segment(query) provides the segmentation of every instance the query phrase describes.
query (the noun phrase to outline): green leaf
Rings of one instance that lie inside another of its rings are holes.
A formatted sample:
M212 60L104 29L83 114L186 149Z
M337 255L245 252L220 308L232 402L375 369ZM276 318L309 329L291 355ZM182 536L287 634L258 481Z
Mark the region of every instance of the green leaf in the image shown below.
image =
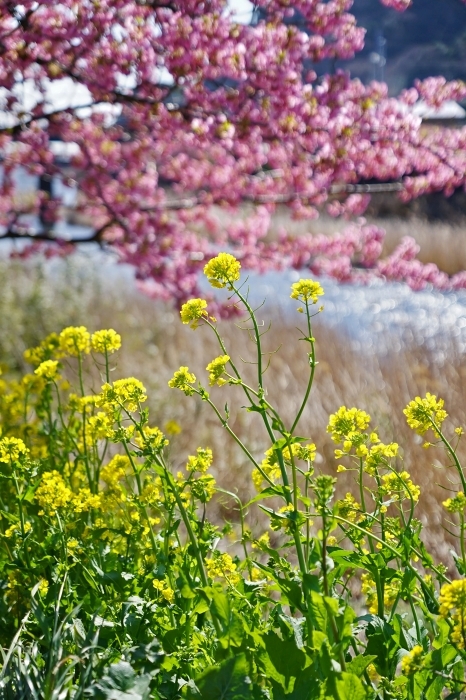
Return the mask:
M376 659L376 655L358 655L351 660L346 666L348 672L357 676L361 676L369 665Z
M327 627L327 609L322 595L315 591L311 590L310 593L310 612L312 621L315 628L321 632L325 632Z
M252 404L248 407L246 407L246 411L251 412L253 412L264 413L266 409L264 406L260 406L253 404Z
M122 661L111 665L107 673L98 681L91 686L87 691L88 696L97 700L149 700L151 676L147 674L138 675L127 661Z
M365 688L360 679L355 675L345 672L341 674L341 678L335 680L337 695L338 700L366 700L367 697Z
M426 700L437 700L442 697L442 691L445 685L445 680L440 677L436 677L425 690L424 693Z
M284 496L284 491L283 487L279 486L274 487L270 486L263 490L243 506L243 510L244 510L251 505L263 499L279 496Z
M212 587L209 590L209 597L211 601L211 608L214 615L222 621L223 625L227 626L230 622L231 610L230 599L225 593Z
M304 667L306 660L306 656L304 652L297 647L294 637L284 640L279 637L275 632L270 632L263 637L265 647L265 651L261 653L261 661L266 674L273 679L287 692L292 691L295 679Z
M248 674L250 670L244 653L227 659L219 665L208 668L202 675L194 680L200 693L200 697L192 687L188 685L183 689L186 697L190 700L229 700L248 700L253 698L253 691L251 682Z
M294 581L290 581L284 578L276 576L275 580L278 586L287 599L290 604L291 605L301 611L302 611L302 591L301 586L298 582Z

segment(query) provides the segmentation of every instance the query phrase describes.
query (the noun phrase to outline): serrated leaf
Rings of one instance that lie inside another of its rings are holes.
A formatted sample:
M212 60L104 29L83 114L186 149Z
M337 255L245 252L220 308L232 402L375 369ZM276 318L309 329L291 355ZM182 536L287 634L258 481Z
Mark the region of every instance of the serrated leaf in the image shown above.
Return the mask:
M346 665L347 671L359 677L363 674L367 667L376 659L376 655L359 655L355 657Z
M292 691L295 679L304 667L306 660L306 656L304 652L298 648L294 638L283 640L274 632L270 632L263 637L265 646L265 650L261 655L261 662L267 675L272 678L287 692Z
M358 677L354 675L346 672L341 674L341 678L336 679L335 683L338 700L366 700L367 696L364 686Z
M195 679L195 683L200 692L200 697L204 700L252 700L253 696L252 685L248 675L249 671L249 666L245 654L243 653L224 661L219 665L208 668L205 672ZM188 700L199 700L199 696L192 686L186 685L184 689L184 693Z

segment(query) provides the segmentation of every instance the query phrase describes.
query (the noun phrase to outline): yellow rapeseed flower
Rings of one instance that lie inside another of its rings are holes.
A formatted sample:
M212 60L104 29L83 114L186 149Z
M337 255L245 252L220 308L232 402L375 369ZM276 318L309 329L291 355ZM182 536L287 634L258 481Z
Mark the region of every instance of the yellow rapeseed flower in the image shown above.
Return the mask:
M154 579L152 583L155 589L169 604L173 603L175 595L173 589L164 582L157 579Z
M359 434L367 428L371 419L369 415L364 411L354 407L349 409L342 405L335 413L330 415L326 432L331 433L332 440L337 443L343 442L345 438L349 438L352 445L355 441L354 438L357 438Z
M125 455L115 455L110 461L110 462L101 469L100 477L107 485L112 490L119 490L120 488L119 483L125 476L131 465L129 458Z
M240 279L241 263L232 255L228 253L220 253L206 264L204 268L204 273L212 287L222 288L228 285L231 286L232 283Z
M24 359L29 363L37 366L47 359L52 359L59 347L60 343L59 337L56 333L52 333L43 340L39 346L27 349L24 353Z
M91 341L92 349L95 351L103 354L108 353L113 353L121 348L121 337L114 329L110 329L106 330L100 330L92 334Z
M70 326L62 330L59 336L59 349L64 355L77 356L82 353L90 353L90 334L84 326L74 327Z
M101 502L101 496L96 494L92 494L89 488L86 487L79 490L79 493L73 496L72 501L73 508L76 513L86 512L92 509L100 508Z
M464 513L466 506L466 495L462 492L458 492L454 498L450 498L441 503L449 513Z
M5 437L0 440L0 462L8 463L18 461L29 452L29 451L22 439L11 437Z
M308 303L316 304L320 296L324 295L324 290L318 282L310 279L302 279L297 282L292 284L292 293L290 298L299 300L307 304Z
M342 517L352 522L356 521L356 517L361 515L362 510L361 506L352 495L351 493L347 493L344 499L337 501L338 511L341 516Z
M424 435L431 427L436 435L436 432L433 422L439 427L448 415L443 408L444 404L443 399L437 399L437 397L427 392L425 398L417 397L407 405L403 412L405 414L408 425L419 435Z
M219 387L227 383L227 380L223 379L222 376L226 370L226 365L230 360L230 356L226 355L221 355L214 359L207 365L206 369L209 373L209 383L211 386L217 384Z
M146 390L141 381L133 377L117 380L112 384L107 383L102 386L102 392L97 401L98 405L103 406L111 406L117 408L123 405L128 411L133 412L138 410L141 403L147 400Z
M230 555L226 553L220 553L216 551L213 554L212 558L206 560L206 564L207 574L209 578L214 579L218 577L220 578L224 578L234 586L240 580L240 576L237 571L237 566L233 561Z
M58 361L52 360L45 360L34 370L34 374L47 380L51 381L55 380L59 378L59 368Z
M199 472L203 475L208 470L212 463L213 459L213 454L210 448L206 448L198 447L196 456L190 455L188 458L186 468L187 472Z
M191 385L195 383L196 379L195 375L189 371L189 367L181 366L174 374L171 380L169 380L168 385L171 388L177 388L184 392L188 396L193 394L195 390Z
M441 617L446 618L450 617L454 624L451 634L451 640L458 648L463 649L466 647L466 579L456 580L449 584L446 584L441 588L439 600L440 606L439 613Z
M99 412L94 416L89 417L88 422L89 435L95 440L107 439L113 436L113 420L104 412Z
M406 676L412 675L417 672L421 670L423 662L422 661L422 656L424 652L422 646L416 644L413 649L406 654L402 659L401 665L401 669L402 673Z
M35 497L42 509L39 513L40 516L46 513L50 515L55 515L58 509L67 507L71 504L73 496L71 489L67 487L62 477L56 469L43 474L41 482L35 493Z
M207 306L207 300L196 298L188 301L182 305L180 312L181 319L183 324L190 324L191 329L196 329L200 320L208 315L206 310Z
M395 500L401 500L405 498L411 498L415 501L418 501L420 494L420 487L414 484L411 479L409 473L405 471L399 472L391 472L382 476L382 485L380 489L383 494L391 496Z
M143 429L143 435L138 434L136 438L136 442L138 446L142 448L149 447L155 450L160 450L167 445L169 441L165 437L161 430L157 427L153 427L145 426Z
M216 482L213 476L209 475L202 475L191 483L191 491L192 495L202 503L206 503L211 499L214 494L216 490Z
M174 420L170 420L166 422L164 427L165 431L168 435L176 435L180 433L181 433L182 429L180 425Z

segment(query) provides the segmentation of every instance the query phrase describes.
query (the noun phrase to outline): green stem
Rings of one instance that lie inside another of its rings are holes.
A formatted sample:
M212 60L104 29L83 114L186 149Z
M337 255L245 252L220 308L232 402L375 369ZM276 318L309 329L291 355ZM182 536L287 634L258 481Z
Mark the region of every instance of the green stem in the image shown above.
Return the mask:
M440 428L433 419L429 417L430 422L439 436L453 460L462 484L463 492L466 493L466 479L464 475L463 469L454 449L444 435Z
M298 423L306 405L311 391L314 379L316 364L315 343L312 334L312 330L310 318L308 302L306 300L306 311L308 327L308 338L306 339L311 345L311 352L309 358L309 363L311 370L307 386L303 400L290 430L291 435L292 434Z
M123 441L123 446L126 453L130 461L136 481L138 490L138 495L141 496L142 492L142 485L141 481L140 474L134 462L132 455L128 449L126 441ZM149 534L153 551L155 556L157 556L157 547L152 526L150 520L147 510L144 505L140 505L141 509L146 520L148 525Z
M10 460L10 465L13 471L13 475L17 497L19 511L20 517L21 530L23 545L23 549L25 556L26 562L29 569L31 565L27 544L25 540L26 536L24 516L24 511L22 505L22 495L19 486L17 478L13 466Z
M194 552L202 584L205 588L209 585L207 576L205 570L202 556L196 536L191 525L190 519L187 513L171 473L165 468L165 475L177 504L179 510ZM218 621L211 609L212 620L218 635L220 635L221 629Z

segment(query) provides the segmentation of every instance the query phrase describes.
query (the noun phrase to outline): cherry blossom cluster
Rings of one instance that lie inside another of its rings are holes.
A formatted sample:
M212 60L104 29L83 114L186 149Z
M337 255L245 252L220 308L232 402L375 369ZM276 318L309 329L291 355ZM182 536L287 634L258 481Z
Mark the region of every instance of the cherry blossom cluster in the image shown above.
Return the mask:
M22 197L17 185L19 167L36 176L71 178L78 182L80 205L95 229L89 240L114 249L121 261L134 266L139 285L150 295L181 302L196 294L202 262L222 245L231 247L245 268L260 270L305 266L343 281L363 281L375 276L408 282L414 289L429 284L442 288L466 286L465 276L451 278L417 261L412 242L405 242L390 258L381 261L383 232L358 222L334 237L281 235L278 239L269 234L270 218L277 205L287 205L297 219L315 219L321 211L343 218L362 217L370 198L357 188L368 182L398 183L404 201L435 190L449 194L466 184L466 129L425 129L409 108L420 99L437 108L446 100L466 99L466 84L437 77L418 82L397 99L388 98L386 85L375 82L365 85L341 71L318 78L311 66L327 58L349 58L363 48L364 32L350 12L352 0L258 0L255 4L262 12L260 20L247 25L237 22L225 0L59 0L23 0L22 4L0 0L0 149L2 176L0 183L0 238L22 238L21 256L41 251L49 255L67 255L75 244L59 238L53 229L62 212L60 200L40 190L32 197ZM64 171L54 154L57 140L70 147L71 159ZM403 11L411 3L406 0L382 0L383 4ZM256 211L244 219L245 202Z

